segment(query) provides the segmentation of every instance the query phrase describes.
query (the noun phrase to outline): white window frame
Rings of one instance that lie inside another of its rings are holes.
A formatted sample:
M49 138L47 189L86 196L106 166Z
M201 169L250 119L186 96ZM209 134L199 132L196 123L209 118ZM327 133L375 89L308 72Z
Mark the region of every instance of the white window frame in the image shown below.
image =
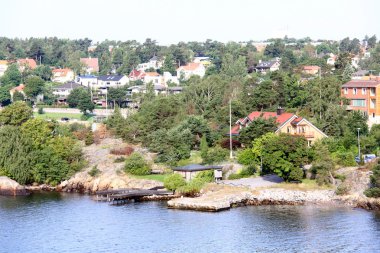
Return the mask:
M357 93L357 88L353 88L353 94L356 95Z
M366 88L362 88L362 95L365 95L367 90Z

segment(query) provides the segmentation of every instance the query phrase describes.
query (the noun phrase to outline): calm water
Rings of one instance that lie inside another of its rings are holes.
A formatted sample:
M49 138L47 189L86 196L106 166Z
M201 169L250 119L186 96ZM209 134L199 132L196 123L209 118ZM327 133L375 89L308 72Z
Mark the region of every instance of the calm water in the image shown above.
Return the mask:
M316 206L276 206L242 207L219 213L207 213L166 209L165 202L156 202L134 203L123 206L111 206L106 203L97 203L87 196L68 194L48 193L50 194L36 194L26 197L0 197L0 252L119 252L279 252L380 252L380 214L357 209Z

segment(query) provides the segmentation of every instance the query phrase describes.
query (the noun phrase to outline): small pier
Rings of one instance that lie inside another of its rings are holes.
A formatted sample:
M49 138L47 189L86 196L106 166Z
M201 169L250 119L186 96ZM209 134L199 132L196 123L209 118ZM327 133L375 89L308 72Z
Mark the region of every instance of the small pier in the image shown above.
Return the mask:
M161 196L163 197L168 196L172 196L175 194L171 191L167 191L162 187L155 187L150 189L141 189L131 188L111 190L99 191L95 192L96 196L95 200L100 201L105 201L110 202L111 205L118 205L125 204L132 201L132 202L141 200L143 198L151 196Z

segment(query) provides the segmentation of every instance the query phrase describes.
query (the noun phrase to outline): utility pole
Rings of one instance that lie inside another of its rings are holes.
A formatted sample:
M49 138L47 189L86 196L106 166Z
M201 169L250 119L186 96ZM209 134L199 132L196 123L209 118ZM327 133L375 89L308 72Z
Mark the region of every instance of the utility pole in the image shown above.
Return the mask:
M230 159L234 158L233 157L232 148L232 114L231 110L232 112L231 105L231 100L230 98L229 105L229 110L230 126Z
M360 144L360 128L357 128L358 136L358 150L359 160L361 160Z

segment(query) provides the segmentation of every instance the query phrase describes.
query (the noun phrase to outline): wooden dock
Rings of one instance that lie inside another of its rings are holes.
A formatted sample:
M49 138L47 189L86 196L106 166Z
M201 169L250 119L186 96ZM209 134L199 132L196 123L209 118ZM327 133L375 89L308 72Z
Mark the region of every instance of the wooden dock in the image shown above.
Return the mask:
M162 187L153 187L155 188L147 189L141 189L131 188L111 190L101 191L97 191L96 194L96 198L94 198L98 201L106 201L113 205L118 205L127 203L131 201L137 201L141 199L142 198L150 196L169 196L174 195L172 191L167 191Z

